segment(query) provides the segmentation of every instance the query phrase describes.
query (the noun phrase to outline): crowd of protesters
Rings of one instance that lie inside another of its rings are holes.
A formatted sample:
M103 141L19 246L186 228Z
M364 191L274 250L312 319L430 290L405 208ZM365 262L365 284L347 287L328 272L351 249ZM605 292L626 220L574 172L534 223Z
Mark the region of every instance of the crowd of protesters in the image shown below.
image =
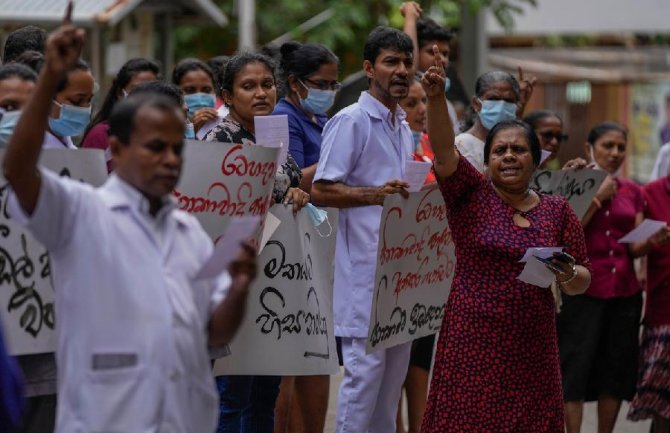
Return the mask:
M334 267L333 318L344 375L337 396L337 433L526 432L580 432L585 402L598 401L598 432L612 433L623 401L630 401L629 420L653 419L653 433L670 432L670 142L660 149L652 181L642 186L621 175L628 151L628 130L616 121L595 124L584 141L583 157L559 164L559 149L568 140L567 125L550 107L525 113L537 79L495 70L478 76L470 105L470 122L460 122L453 104L447 101L450 31L424 15L419 3L406 2L399 8L405 22L402 30L382 26L371 31L361 52L369 88L354 103L336 113L330 112L340 87L337 55L321 44L288 42L279 48L276 60L258 52L240 52L203 61L192 57L179 61L173 71L163 71L153 59L133 58L122 66L100 104L94 104L97 78L80 55L86 34L70 22L71 5L61 26L50 34L34 25L17 30L6 39L0 72L0 145L4 178L11 187L5 211L49 250L57 316L57 352L11 357L0 337L0 432L166 432L323 433L329 401L330 376L213 376L210 350L230 343L242 321L249 288L256 275L256 251L253 243L243 243L231 266L214 279L195 280L193 274L210 256L214 245L195 218L177 209L170 197L181 175L184 139L255 145L254 117L287 114L290 139L288 157L275 173L272 202L291 206L294 214L312 205L339 209ZM413 160L433 163L423 187L440 189L457 254L455 274L439 334L366 354L382 205L388 195L408 196L405 163ZM581 220L565 198L533 190L530 183L537 170L600 169L607 174ZM103 150L110 178L98 189L53 174L38 164L41 149L76 149L83 147ZM525 251L536 246L563 247L546 264L555 277L551 286L540 288L517 279ZM668 224L646 240L630 244L617 242L647 218Z

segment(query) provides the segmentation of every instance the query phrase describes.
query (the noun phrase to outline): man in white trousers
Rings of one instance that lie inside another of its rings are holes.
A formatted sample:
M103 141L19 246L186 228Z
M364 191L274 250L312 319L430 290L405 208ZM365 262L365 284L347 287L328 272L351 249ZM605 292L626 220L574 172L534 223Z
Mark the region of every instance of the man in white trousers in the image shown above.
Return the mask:
M402 384L408 367L410 343L376 351L366 356L365 350L371 309L382 206L386 195L398 193L407 196L407 183L403 182L405 163L410 158L413 147L412 134L398 101L408 95L413 63L413 46L410 37L395 29L379 27L370 33L364 49L364 67L369 83L369 91L362 93L358 102L340 111L324 127L321 153L312 191L312 200L322 205L341 209L337 237L334 291L335 334L341 338L345 374L338 396L337 433L394 433L396 414Z

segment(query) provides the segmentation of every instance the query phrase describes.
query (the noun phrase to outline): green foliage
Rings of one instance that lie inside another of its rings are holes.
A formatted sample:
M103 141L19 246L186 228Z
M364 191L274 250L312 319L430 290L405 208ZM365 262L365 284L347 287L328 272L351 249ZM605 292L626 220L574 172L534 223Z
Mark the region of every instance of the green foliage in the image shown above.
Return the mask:
M363 44L369 31L377 25L390 25L398 28L402 27L403 19L399 12L400 0L379 0L372 2L356 0L257 0L256 7L257 33L259 47L290 31L295 40L321 43L329 47L340 57L342 65L342 77L361 68ZM216 2L230 19L229 27L218 29L189 26L180 27L176 32L177 58L192 56L204 58L222 54L229 54L235 51L237 42L237 19L233 0L217 0ZM514 15L522 12L521 5L534 6L538 0L427 0L421 2L425 14L438 22L458 30L462 13L475 13L484 8L490 8L503 27L512 29ZM327 9L331 9L335 13L329 20L304 34L297 34L296 30L297 26Z

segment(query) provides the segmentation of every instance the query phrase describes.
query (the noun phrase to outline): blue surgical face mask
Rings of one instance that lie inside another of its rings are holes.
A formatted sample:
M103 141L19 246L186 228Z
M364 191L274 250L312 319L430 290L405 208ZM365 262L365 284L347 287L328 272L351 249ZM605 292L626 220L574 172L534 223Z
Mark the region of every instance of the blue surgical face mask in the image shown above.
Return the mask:
M193 122L187 121L185 126L185 136L184 134L185 139L191 140L195 140L196 138Z
M48 121L51 131L55 134L61 137L69 137L81 135L90 121L91 110L91 106L87 107L79 107L67 104L62 104L54 100L53 102L60 107L60 114L58 118L49 117Z
M332 233L332 227L328 219L328 212L315 206L308 202L305 206L305 210L307 211L310 218L315 227L318 234L323 237L329 237ZM323 223L328 223L329 230L328 234L322 234L318 229Z
M8 143L11 136L18 122L19 118L22 112L17 110L15 111L5 112L0 120L0 148L5 147Z
M214 94L206 93L192 93L184 96L184 100L188 108L189 115L192 116L199 110L205 108L214 108L216 103L216 97Z
M422 134L422 132L418 131L412 131L412 134L414 146L416 150L418 150L420 145L420 141Z
M446 94L449 90L451 86L451 82L449 78L447 77L445 77L445 86L444 91Z
M485 100L483 101L479 100L482 106L479 114L479 118L483 126L488 130L492 129L496 124L505 121L516 119L516 112L517 108L516 104L501 100Z
M309 95L304 99L300 99L301 104L304 109L309 112L315 114L324 115L333 106L336 94L336 91L332 90L324 90L307 87L304 83L300 82L307 90Z

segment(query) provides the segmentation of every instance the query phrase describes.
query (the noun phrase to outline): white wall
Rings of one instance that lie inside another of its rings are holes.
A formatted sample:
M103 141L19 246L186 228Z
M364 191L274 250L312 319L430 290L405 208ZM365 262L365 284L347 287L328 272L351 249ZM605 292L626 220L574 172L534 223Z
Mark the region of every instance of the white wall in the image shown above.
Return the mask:
M585 33L614 33L629 32L652 33L670 33L670 0L538 0L536 8L524 5L525 14L516 16L513 34ZM500 35L504 33L503 29L497 24L492 14L487 13L487 31L489 35Z

